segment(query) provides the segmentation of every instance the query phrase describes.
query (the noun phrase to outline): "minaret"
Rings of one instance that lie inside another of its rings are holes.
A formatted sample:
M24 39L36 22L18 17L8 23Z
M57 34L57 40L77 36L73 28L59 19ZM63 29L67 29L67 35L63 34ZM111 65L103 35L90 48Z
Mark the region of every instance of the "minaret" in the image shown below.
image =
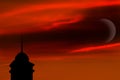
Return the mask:
M14 60L10 65L11 70L9 71L11 74L11 80L33 80L33 72L34 72L33 68L34 64L30 62L29 61L29 57L24 53L23 48L23 39L21 36L21 49L20 53L18 53Z

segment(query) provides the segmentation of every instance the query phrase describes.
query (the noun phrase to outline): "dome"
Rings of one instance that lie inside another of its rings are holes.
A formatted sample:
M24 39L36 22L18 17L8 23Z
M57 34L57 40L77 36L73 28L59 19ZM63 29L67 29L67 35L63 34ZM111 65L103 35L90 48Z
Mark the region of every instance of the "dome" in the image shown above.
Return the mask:
M25 53L21 52L15 57L15 60L20 61L29 61L29 59L27 55Z
M27 66L34 66L34 64L30 62L29 63L29 58L25 53L21 52L15 57L15 59L10 65L10 67L14 67Z

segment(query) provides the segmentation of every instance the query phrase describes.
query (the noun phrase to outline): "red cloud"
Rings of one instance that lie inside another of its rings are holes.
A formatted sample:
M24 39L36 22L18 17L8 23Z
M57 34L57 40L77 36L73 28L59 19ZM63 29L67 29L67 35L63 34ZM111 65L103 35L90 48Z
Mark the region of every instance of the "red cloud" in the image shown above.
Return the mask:
M98 46L89 47L83 48L78 49L70 51L70 53L74 53L85 52L96 50L104 49L113 47L120 46L120 43L114 43L116 44L111 44Z
M100 1L102 2L97 2L93 3L95 2L78 3L66 3L52 4L36 5L28 5L25 7L15 9L11 10L5 12L0 14L0 32L1 32L0 34L9 34L13 33L14 34L18 33L25 32L40 31L46 27L42 25L46 25L50 23L50 24L53 23L55 25L68 24L74 22L75 19L76 22L76 15L84 17L85 15L81 12L82 13L78 13L78 12L74 10L80 10L88 8L98 7L103 6L116 5L120 4L120 1L112 2L104 1ZM69 20L71 21L65 22L54 23L57 21L61 21L62 20ZM49 12L45 15L44 11L48 11ZM53 26L49 26L49 28L47 27L48 29L51 28L55 27ZM48 10L51 10L52 13L48 13L51 12ZM72 18L73 20L71 20Z
M103 6L118 5L120 4L120 1L114 1L116 2L112 1L114 2L102 1L100 2L94 2L96 3L92 2L82 3L83 4L79 3L68 3L54 4L40 5L31 5L21 8L5 13L1 14L0 15L1 18L12 16L16 16L15 15L28 13L38 11L44 10L57 9L81 9L90 8Z

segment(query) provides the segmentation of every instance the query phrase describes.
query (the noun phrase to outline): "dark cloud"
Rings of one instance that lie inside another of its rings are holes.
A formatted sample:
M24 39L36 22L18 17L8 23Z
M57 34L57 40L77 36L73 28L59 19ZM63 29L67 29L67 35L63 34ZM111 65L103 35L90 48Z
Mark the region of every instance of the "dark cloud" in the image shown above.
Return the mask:
M104 7L93 8L88 10L86 10L88 20L89 19L97 19L98 20L103 18L110 19L112 22L113 20L114 25L115 24L117 31L116 37L115 40L119 41L120 39L120 23L119 18L120 20L120 14L119 16L120 12L120 6L118 5L114 6L110 6Z

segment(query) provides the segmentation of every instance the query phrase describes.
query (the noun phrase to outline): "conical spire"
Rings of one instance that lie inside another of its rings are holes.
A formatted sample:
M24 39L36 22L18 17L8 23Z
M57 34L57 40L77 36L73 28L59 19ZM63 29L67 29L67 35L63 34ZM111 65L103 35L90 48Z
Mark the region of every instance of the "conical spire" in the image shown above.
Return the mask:
M23 52L23 35L21 35L21 37L20 48L21 50L19 51Z

